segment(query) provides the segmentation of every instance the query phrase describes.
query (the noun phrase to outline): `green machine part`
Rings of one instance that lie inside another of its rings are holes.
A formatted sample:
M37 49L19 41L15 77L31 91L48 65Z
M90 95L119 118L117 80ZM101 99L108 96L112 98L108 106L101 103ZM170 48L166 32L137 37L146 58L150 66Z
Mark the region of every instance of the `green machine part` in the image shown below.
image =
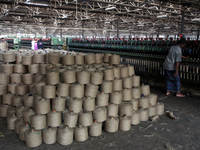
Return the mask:
M51 40L51 45L54 46L63 46L63 38L56 37L52 37Z

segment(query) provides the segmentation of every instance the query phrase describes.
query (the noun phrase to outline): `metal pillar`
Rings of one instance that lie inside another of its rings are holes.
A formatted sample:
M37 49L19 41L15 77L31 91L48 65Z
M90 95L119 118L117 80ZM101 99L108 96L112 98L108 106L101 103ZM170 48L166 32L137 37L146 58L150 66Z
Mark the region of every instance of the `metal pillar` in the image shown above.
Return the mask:
M60 38L62 38L62 29L60 29Z
M117 39L119 39L119 19L118 17L117 24Z
M186 12L182 11L182 15L181 28L181 34L183 34L184 30L184 25L185 17L185 13Z
M84 38L84 20L82 23L82 38Z
M47 39L47 27L45 31L46 37Z
M197 40L199 40L199 36L200 28L198 28Z
M159 38L160 29L159 27L157 37Z

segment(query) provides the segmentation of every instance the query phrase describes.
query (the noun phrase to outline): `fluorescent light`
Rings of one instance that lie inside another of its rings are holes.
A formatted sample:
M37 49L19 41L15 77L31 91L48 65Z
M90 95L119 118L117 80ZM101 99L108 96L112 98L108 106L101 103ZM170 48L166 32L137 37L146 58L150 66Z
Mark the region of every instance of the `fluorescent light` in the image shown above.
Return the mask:
M161 18L168 17L168 15L166 14L162 15L158 15L157 18Z
M170 27L164 27L164 29L170 29Z
M103 23L108 24L111 22L107 21Z
M140 25L136 25L140 27L145 26L142 24L138 24Z
M114 6L110 7L109 7L104 10L109 10L116 9L116 7Z
M28 2L24 2L24 4L32 5L41 6L51 6L48 4L36 3Z
M190 21L200 21L200 18L195 18Z

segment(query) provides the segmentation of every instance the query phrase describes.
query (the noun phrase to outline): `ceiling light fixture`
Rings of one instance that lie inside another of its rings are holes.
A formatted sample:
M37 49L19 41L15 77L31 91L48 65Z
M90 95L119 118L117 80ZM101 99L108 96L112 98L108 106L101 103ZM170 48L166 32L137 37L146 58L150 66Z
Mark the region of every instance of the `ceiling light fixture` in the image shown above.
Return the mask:
M157 18L164 18L169 16L166 14L162 15L158 15Z
M117 8L114 6L110 7L104 9L106 10L112 10Z
M200 18L193 18L195 19L191 19L191 21L200 21Z

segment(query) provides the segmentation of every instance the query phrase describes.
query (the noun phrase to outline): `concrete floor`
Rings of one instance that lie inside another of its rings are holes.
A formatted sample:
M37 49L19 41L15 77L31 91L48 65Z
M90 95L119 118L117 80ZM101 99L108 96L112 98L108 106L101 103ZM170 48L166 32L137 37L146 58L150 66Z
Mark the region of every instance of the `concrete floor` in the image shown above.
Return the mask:
M87 150L85 149L94 150L92 149L99 150L137 150L157 150L170 149L170 148L178 150L200 150L200 128L199 130L200 122L200 97L189 96L185 98L177 98L174 96L165 96L163 88L151 88L151 92L158 94L158 101L165 103L165 110L173 111L175 116L179 117L179 120L173 120L168 117L164 115L154 122L149 121L143 122L136 126L132 126L131 131L125 132L119 131L113 134L108 133L104 131L100 137L91 137L86 141L82 143L79 143L75 141L69 146L62 146L57 143L50 145L43 144L38 147L33 149L42 150L57 150L66 149ZM0 131L4 133L4 137L0 137L0 150L20 150L29 149L23 141L19 140L18 135L11 131L6 128L6 118L0 118Z

